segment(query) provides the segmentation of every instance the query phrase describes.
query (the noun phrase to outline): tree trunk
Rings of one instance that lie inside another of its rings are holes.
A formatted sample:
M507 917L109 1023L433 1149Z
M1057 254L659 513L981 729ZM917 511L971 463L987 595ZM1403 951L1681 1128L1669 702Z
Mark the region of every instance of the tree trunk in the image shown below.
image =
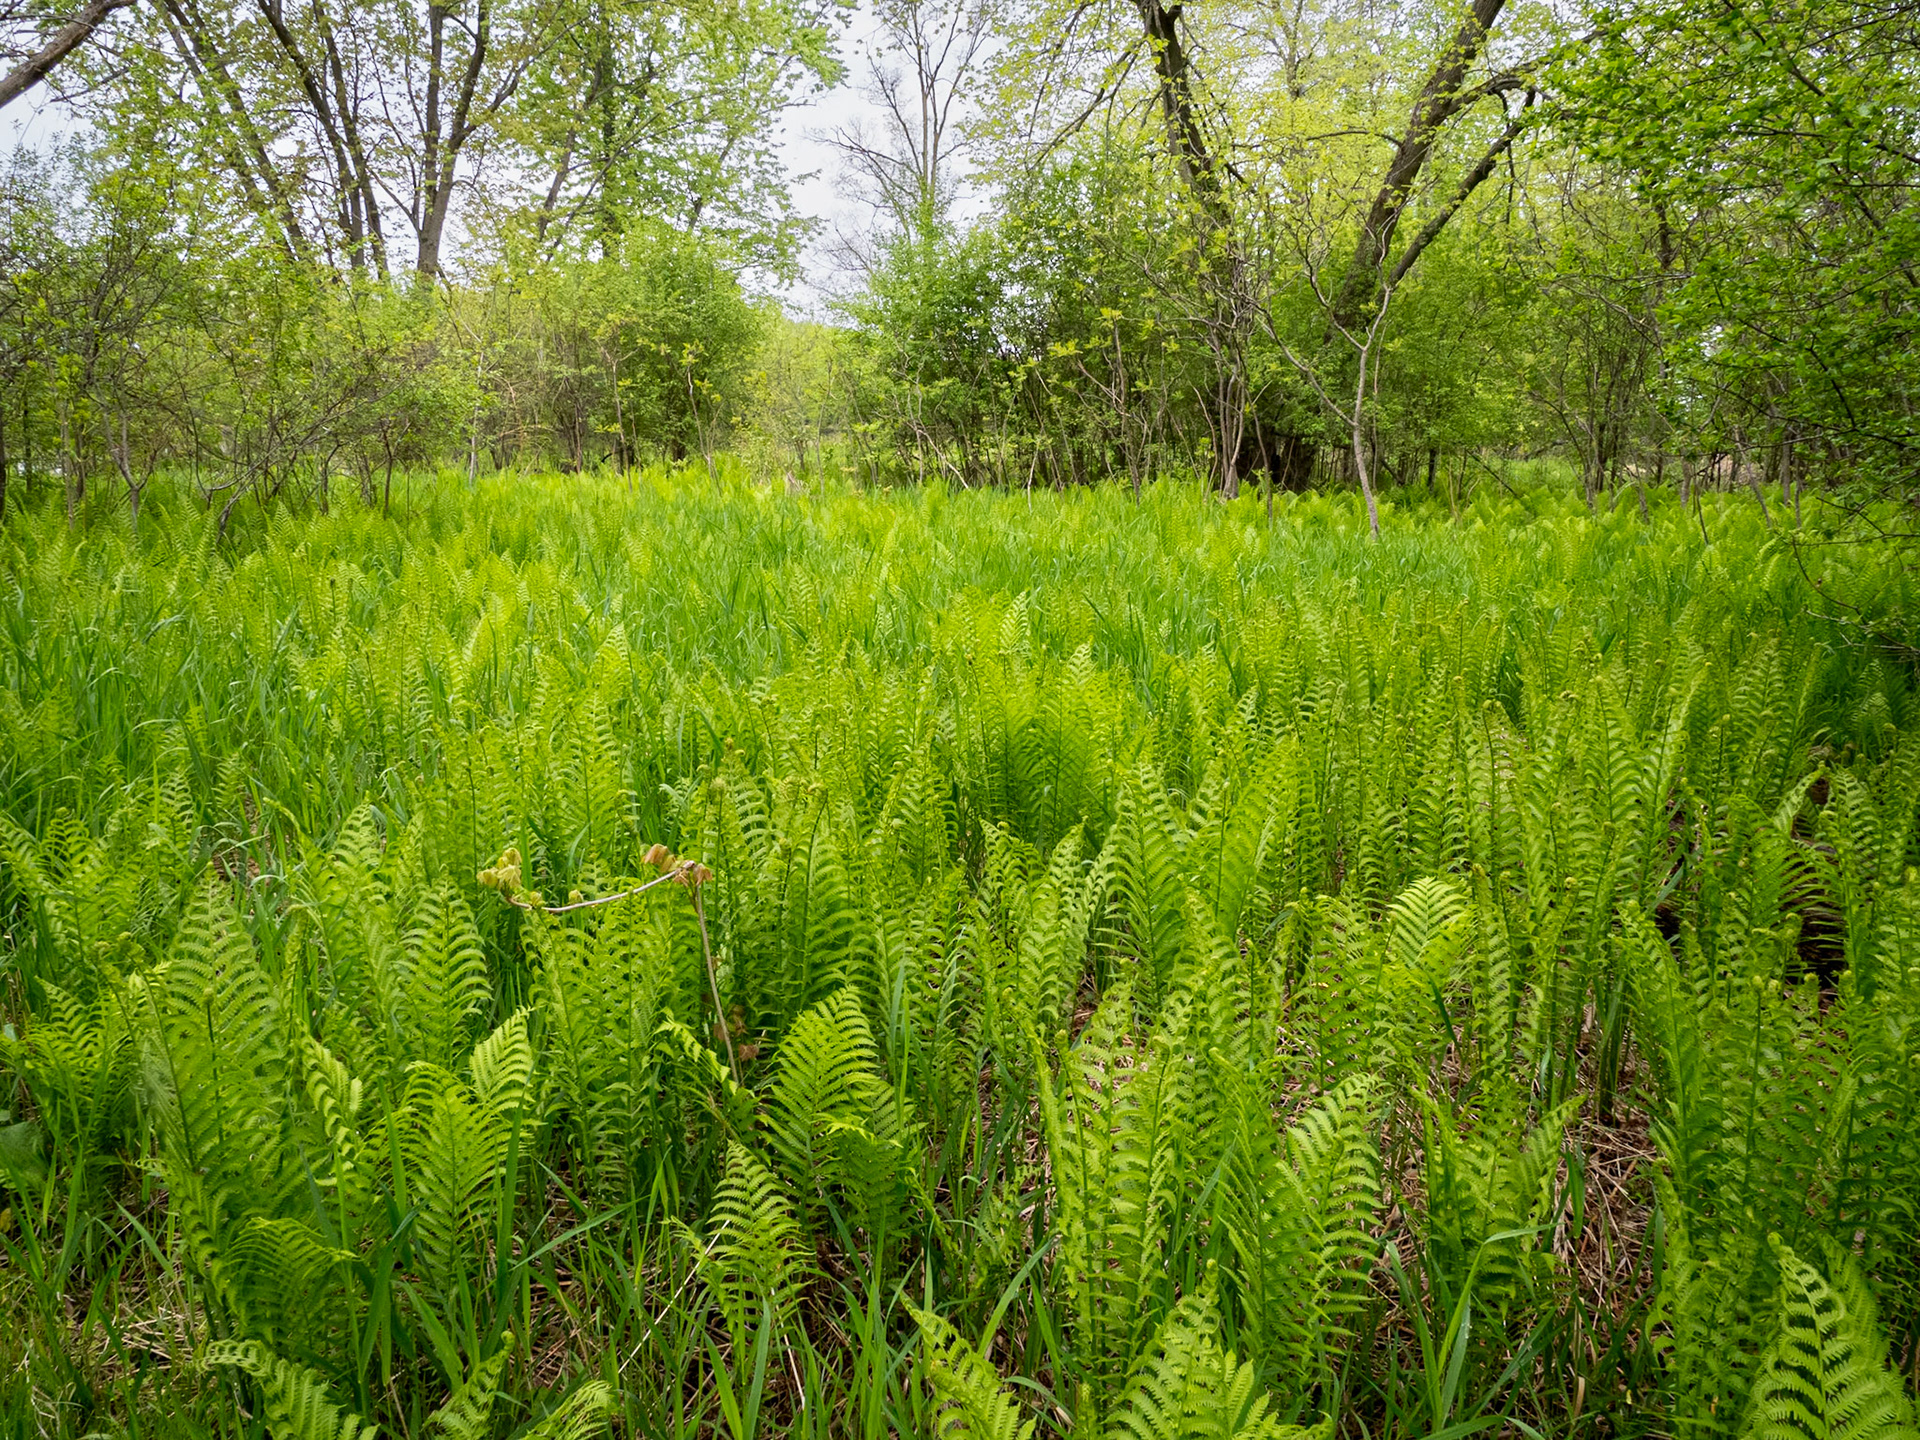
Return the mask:
M312 11L328 64L324 76L311 61L284 22L283 11L277 0L255 0L325 136L332 155L340 229L352 268L362 269L371 259L378 274L385 278L387 267L384 240L380 230L377 196L330 19L322 0L313 0Z
M1368 465L1368 440L1365 421L1365 395L1368 367L1368 354L1363 348L1360 357L1359 374L1351 420L1351 445L1356 478L1363 495L1372 538L1378 539L1380 531L1378 509Z
M266 226L277 228L288 257L297 265L311 259L311 249L290 193L246 107L245 100L224 59L225 37L215 36L206 17L191 0L162 0L163 17L195 86L202 92L224 137L225 158L244 199Z
M39 83L76 49L88 40L113 13L132 4L134 0L89 0L53 36L45 45L0 79L0 110L4 108Z
M590 105L599 111L600 151L597 160L599 171L599 246L602 260L610 260L615 256L622 227L613 190L613 174L616 157L616 98L614 86L614 49L611 25L603 5L597 8L600 27L594 58Z
M1184 5L1165 6L1158 0L1137 0L1137 6L1153 57L1170 149L1182 181L1216 226L1223 226L1228 218L1212 158L1199 125L1192 97L1190 65L1178 28Z
M428 8L429 57L423 131L422 178L421 192L415 197L415 221L417 233L416 270L423 276L437 276L440 266L439 252L443 223L435 218L440 190L440 171L443 163L442 142L441 95L445 54L445 32L448 10L444 4L430 4Z
M1334 324L1350 332L1362 326L1374 307L1384 279L1385 264L1398 223L1445 124L1482 93L1462 90L1467 72L1481 53L1492 26L1504 8L1505 0L1473 0L1452 41L1442 53L1416 101L1356 243L1354 254L1336 294L1331 316ZM1492 161L1485 159L1468 178L1478 172L1491 173Z
M1768 530L1773 529L1773 521L1766 499L1761 479L1747 463L1747 450L1743 436L1736 439L1731 459L1730 487L1744 477L1755 497Z
M628 468L627 438L625 433L623 405L619 387L618 352L617 346L608 349L605 353L609 369L616 422L615 464L623 470Z
M447 26L455 7L446 3L433 3L428 8L430 49L422 150L422 186L416 201L419 229L416 269L422 277L435 278L441 274L443 240L457 176L458 160L473 131L473 106L490 47L491 0L479 0L476 8L472 44L454 94L451 112L443 116ZM505 99L503 92L494 103Z
M1193 98L1192 66L1180 35L1181 4L1165 5L1159 0L1135 0L1145 37L1152 54L1169 149L1182 184L1198 210L1201 250L1210 260L1203 284L1210 312L1204 319L1218 371L1213 402L1206 405L1223 495L1237 497L1240 482L1239 452L1248 424L1247 386L1241 331L1246 268L1232 226L1232 213Z
M69 528L74 524L80 502L84 497L84 476L72 439L68 408L64 402L57 402L61 435L63 479L66 496L66 511Z

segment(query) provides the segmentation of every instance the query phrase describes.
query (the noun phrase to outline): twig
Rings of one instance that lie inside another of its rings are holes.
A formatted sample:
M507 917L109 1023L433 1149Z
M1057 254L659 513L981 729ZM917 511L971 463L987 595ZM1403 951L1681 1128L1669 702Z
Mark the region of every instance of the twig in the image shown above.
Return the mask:
M559 915L625 900L666 882L680 880L692 870L695 862L683 859L678 865L657 877L627 890L609 895L576 901L557 906L537 905L511 895L502 896L509 904L525 910L537 910L550 915Z
M532 903L510 894L501 895L509 904L525 910L558 915L626 900L666 882L681 882L689 891L700 929L706 973L715 1010L716 1025L727 1053L730 1071L736 1085L741 1084L740 1071L718 987L717 974L701 894L702 883L712 878L711 872L695 861L683 858L657 877L624 891L556 906Z

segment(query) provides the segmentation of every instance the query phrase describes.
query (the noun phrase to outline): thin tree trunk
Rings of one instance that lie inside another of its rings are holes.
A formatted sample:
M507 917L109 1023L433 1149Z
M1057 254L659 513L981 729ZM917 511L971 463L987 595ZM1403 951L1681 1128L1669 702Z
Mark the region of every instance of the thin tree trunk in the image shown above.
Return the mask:
M109 432L108 439L109 449L128 491L130 506L130 522L133 534L137 541L141 499L145 482L136 482L132 473L127 417L124 408L120 408L118 416L119 422L119 432L117 446Z
M1737 441L1731 458L1732 470L1731 481L1736 483L1744 477L1756 499L1768 530L1775 527L1767 504L1761 479L1746 463L1747 452L1743 440Z
M1211 405L1202 397L1214 445L1223 494L1232 499L1239 490L1238 449L1246 428L1246 378L1239 334L1246 270L1217 166L1206 139L1194 99L1192 67L1180 33L1182 4L1165 5L1159 0L1135 0L1153 60L1169 149L1182 183L1199 212L1201 250L1211 258L1217 248L1219 267L1207 269L1203 285L1211 312L1205 319L1221 372Z
M1170 148L1183 183L1198 200L1216 226L1224 225L1227 217L1215 167L1198 120L1192 96L1191 66L1177 27L1184 8L1180 3L1168 7L1157 0L1136 0L1144 31L1152 51Z
M338 88L343 113L338 114L322 76L318 73L285 23L283 10L276 0L255 0L258 8L293 72L294 78L320 128L332 157L338 223L349 263L356 270L366 265L368 215L363 201L367 190L363 188L364 156L350 156L343 125L347 96L343 79ZM331 34L322 5L316 0L313 11L330 46Z
M479 440L479 432L481 413L480 405L477 400L470 423L469 451L467 470L467 488L471 491L477 483L477 475Z
M226 161L246 201L265 224L277 227L288 258L297 264L310 260L312 252L289 191L252 119L205 17L190 0L162 0L164 20L179 49L188 72L205 97L223 132Z
M1789 432L1784 442L1784 450L1782 462L1783 476L1783 484L1790 492L1796 530L1802 526L1801 496L1802 484L1794 469L1794 444L1791 432Z
M72 441L68 409L64 402L57 402L61 437L63 477L65 487L67 520L70 529L74 523L79 503L84 493L84 479Z
M613 398L616 417L616 462L623 470L628 468L626 439L618 367L617 347L607 351L607 358L611 377Z
M571 172L573 155L577 137L573 132L569 132L553 176L540 206L536 223L536 240L543 244L557 209L559 200Z
M613 169L616 156L616 125L613 35L604 6L597 6L600 32L594 53L591 105L599 110L600 152L597 158L599 170L599 247L602 260L611 260L616 252L621 227L612 186Z
M441 273L443 240L455 186L459 158L473 130L473 106L489 52L492 14L490 0L477 0L472 46L454 96L451 113L443 118L443 90L446 62L446 27L455 7L444 2L429 5L430 52L422 160L422 192L418 199L419 237L416 270L423 277L437 277ZM505 91L495 99L495 105L505 99Z
M417 237L416 270L423 276L437 275L439 267L439 228L434 221L440 187L440 170L443 163L442 146L441 94L445 56L444 34L448 13L447 5L435 3L428 6L429 54L423 131L422 188L415 200Z
M1380 532L1378 510L1367 462L1367 443L1365 419L1365 394L1368 371L1367 354L1364 349L1360 356L1351 431L1352 453L1357 480L1363 495L1368 517L1371 537L1377 539Z

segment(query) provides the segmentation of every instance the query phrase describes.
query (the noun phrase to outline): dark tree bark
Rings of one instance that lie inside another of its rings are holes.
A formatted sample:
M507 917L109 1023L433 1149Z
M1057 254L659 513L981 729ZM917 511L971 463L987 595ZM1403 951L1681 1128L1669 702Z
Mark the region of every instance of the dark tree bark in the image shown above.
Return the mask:
M132 4L135 0L88 0L52 37L43 47L28 57L0 80L0 110L43 80L76 49L87 41L113 13Z
M596 37L588 109L597 113L599 140L597 163L599 170L599 247L603 259L612 259L616 252L622 227L614 190L614 168L616 160L617 112L614 41L609 17L602 6L596 7L599 33Z
M326 138L333 161L340 227L350 263L357 270L370 262L382 277L386 275L387 261L372 173L358 129L356 105L346 83L330 18L321 0L314 0L312 11L328 61L328 73L321 73L286 24L280 0L257 0L257 5Z
M1179 29L1184 6L1162 4L1160 0L1135 0L1153 60L1170 152L1183 185L1194 204L1208 265L1202 278L1210 311L1203 319L1216 363L1214 393L1203 400L1224 494L1236 496L1247 451L1249 397L1244 352L1243 317L1252 311L1247 301L1245 264L1232 225L1231 209L1216 160L1208 145L1194 97L1192 65Z
M1423 230L1388 280L1386 264L1400 219L1447 123L1479 99L1522 86L1518 76L1499 76L1480 86L1466 86L1467 74L1480 55L1507 0L1474 0L1447 48L1441 54L1415 102L1356 243L1355 252L1335 296L1330 319L1347 333L1365 329L1384 285L1402 277L1459 206L1487 176L1518 134L1518 122L1513 123L1470 173L1453 198Z
M1145 35L1152 52L1169 145L1183 183L1217 226L1228 219L1215 164L1198 119L1192 93L1191 65L1178 27L1184 5L1162 5L1159 0L1136 0Z
M1475 86L1467 83L1468 74L1481 55L1506 0L1473 0L1418 94L1356 242L1354 254L1327 307L1324 349L1342 354L1331 370L1343 374L1331 390L1352 397L1350 409L1342 402L1356 478L1365 499L1372 535L1381 533L1370 459L1375 445L1367 398L1392 291L1518 137L1532 100L1507 126L1413 239L1389 272L1388 266L1398 226L1446 126L1478 100L1522 87L1518 73L1501 74Z
M473 111L490 46L492 10L490 0L479 0L466 62L454 80L451 108L446 110L447 29L456 7L442 2L429 5L429 65L422 144L422 191L416 202L418 231L417 272L426 278L440 275L443 237L450 212L460 154L474 132ZM483 107L489 114L506 98L504 93Z

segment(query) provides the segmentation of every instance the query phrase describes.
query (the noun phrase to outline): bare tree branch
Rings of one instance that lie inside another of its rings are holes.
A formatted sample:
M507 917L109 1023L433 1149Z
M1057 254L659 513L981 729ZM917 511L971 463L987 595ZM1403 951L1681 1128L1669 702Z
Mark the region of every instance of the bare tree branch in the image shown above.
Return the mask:
M39 83L76 49L87 41L113 13L132 4L135 0L90 0L56 32L50 41L0 80L0 110Z

